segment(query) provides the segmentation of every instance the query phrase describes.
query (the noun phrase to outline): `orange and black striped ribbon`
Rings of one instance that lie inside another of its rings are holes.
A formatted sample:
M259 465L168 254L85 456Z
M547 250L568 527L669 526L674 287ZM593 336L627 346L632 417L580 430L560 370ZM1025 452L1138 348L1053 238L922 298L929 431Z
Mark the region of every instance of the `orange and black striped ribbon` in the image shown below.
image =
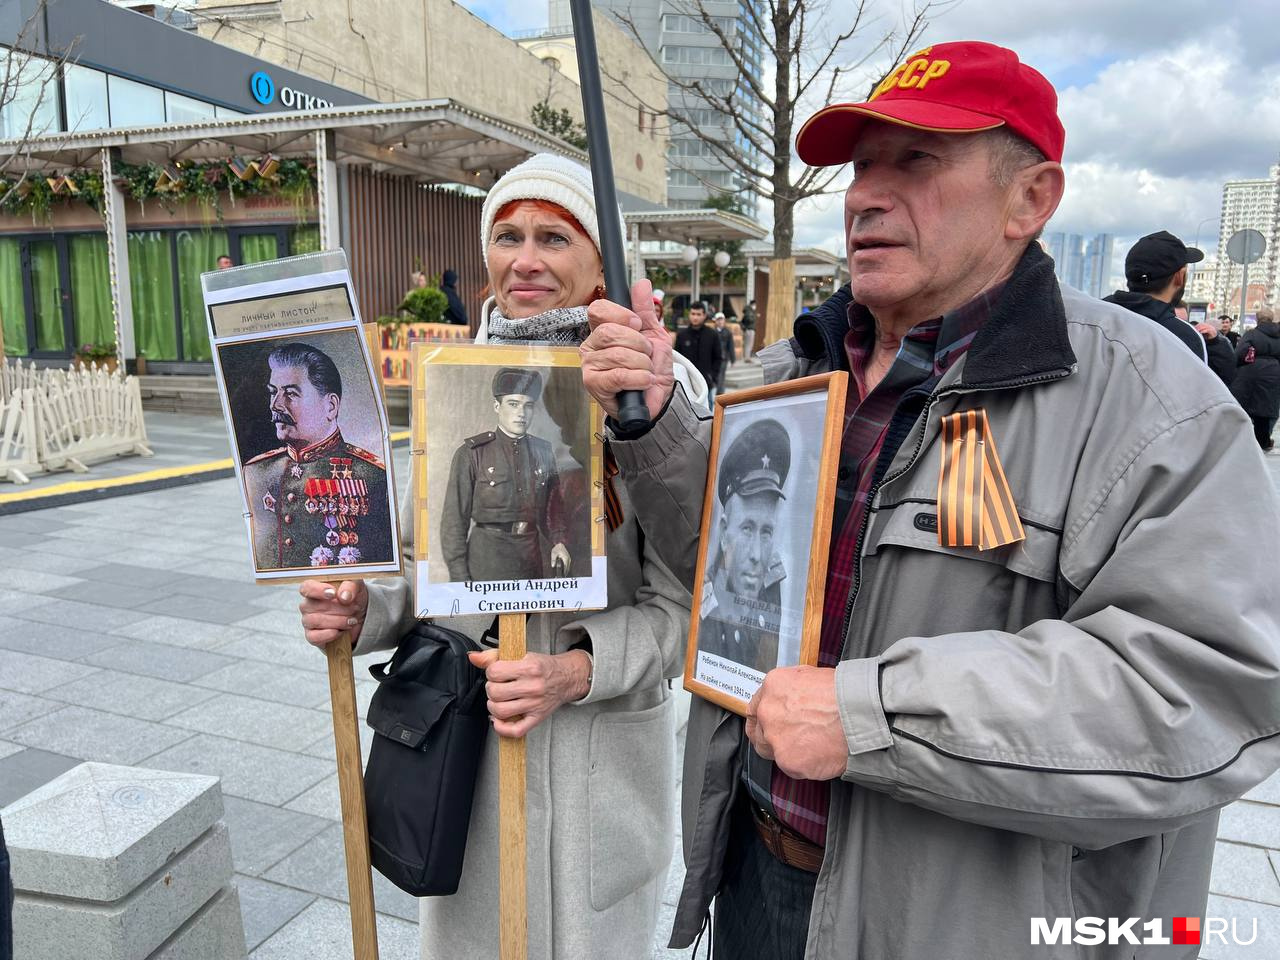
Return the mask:
M614 478L619 474L619 468L610 447L606 442L604 460L604 480L603 487L605 514L608 529L611 533L618 528L623 521L623 510L619 499L614 487Z
M1024 540L1025 534L996 447L985 410L973 409L947 416L942 419L942 449L938 493L938 533L940 545L948 547L975 547L983 551Z

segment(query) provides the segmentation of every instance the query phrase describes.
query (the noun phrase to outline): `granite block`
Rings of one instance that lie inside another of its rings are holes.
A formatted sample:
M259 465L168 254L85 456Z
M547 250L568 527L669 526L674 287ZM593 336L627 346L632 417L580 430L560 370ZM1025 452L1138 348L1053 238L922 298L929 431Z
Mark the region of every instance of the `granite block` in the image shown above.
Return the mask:
M30 654L0 649L0 688L27 694L37 694L96 672L97 668L77 663Z
M220 891L150 956L147 960L243 960L247 955L246 935L238 892L233 885Z
M285 804L286 809L332 820L342 820L340 793L336 772ZM367 764L367 755L363 758Z
M212 734L284 750L301 751L332 727L329 716L319 711L226 693L221 693L168 719L168 723L198 732Z
M269 804L283 805L334 771L333 763L307 756L198 733L189 740L148 759L148 766L154 768L197 772L222 777L222 793Z
M165 588L135 584L125 584L101 581L81 580L72 585L48 592L47 596L73 601L129 610L140 610L166 596Z
M6 732L5 736L11 741L88 761L132 765L190 738L189 731L82 707L69 706L55 712L47 714Z
M120 644L119 638L97 630L82 631L52 624L5 616L0 616L0 648L64 660L77 660Z
M1280 905L1280 884L1267 851L1262 848L1220 841L1215 846L1210 885L1210 891L1220 895Z
M81 764L79 759L28 748L0 759L0 807L18 800L27 794Z
M234 866L238 873L257 877L330 825L326 819L228 795L224 800L224 818L230 833Z
M218 823L123 899L106 904L30 895L19 889L14 908L14 954L28 960L64 960L68 957L91 957L95 960L145 960L224 886L232 876L230 848L225 825Z
M174 851L184 849L213 826L222 814L221 794L215 777L85 762L3 809L7 842L13 858L14 887L29 894L42 893L94 902L113 902L124 898L170 859Z
M1 567L6 573L18 569L47 572L64 576L71 575L78 575L79 571L99 565L101 560L92 557L74 556L65 556L31 551L21 553L21 564L5 564Z
M143 618L144 613L63 599L50 599L40 595L40 603L23 610L19 615L25 619L57 625L63 628L94 633L108 632L116 628Z
M1252 801L1280 806L1280 771L1278 771L1244 795L1244 799Z
M326 759L330 761L331 767L336 763L336 748L332 728L328 733L307 746L302 752L307 755ZM362 763L367 763L373 739L374 733L362 716L359 720L359 731Z
M305 643L300 613L297 608L291 610L276 610L258 611L249 616L244 616L242 607L242 618L236 621L236 625L248 630L278 634L292 638L297 642Z
M1219 823L1218 839L1249 845L1280 849L1280 807L1243 800L1229 805L1222 810Z
M143 619L116 629L113 635L181 647L211 651L236 640L250 639L255 635L243 630L209 622L164 615L149 615Z
M252 952L252 960L351 960L353 950L349 912L346 904L319 898ZM421 955L417 924L379 913L377 917L377 925L380 960L419 960Z
M61 708L61 704L54 701L7 690L0 689L0 732L5 732L35 718ZM13 740L12 736L6 739Z
M86 656L85 661L97 666L112 668L121 671L180 682L188 682L234 662L231 658L210 652L117 637L117 646Z
M236 875L233 881L238 890L246 942L249 950L253 950L316 899L315 895L252 877Z
M26 749L28 749L21 745L4 741L0 741L0 760Z
M240 661L193 681L199 686L280 703L329 711L329 686L326 674L284 666L269 668L265 664L253 661Z
M61 589L72 588L84 582L82 579L61 574L34 569L29 569L25 567L7 568L0 574L0 582L4 583L6 588L30 594L50 594ZM4 534L0 533L0 543L5 542Z
M244 619L246 611L254 608L243 603L207 597L171 594L167 594L137 608L142 611L154 614L169 615L180 611L185 618L220 624L231 624Z
M342 824L333 823L263 874L264 879L312 892L325 897L345 902L348 898ZM418 899L396 887L374 870L373 877L374 900L378 911L412 921L418 918Z
M143 588L164 586L185 579L186 575L174 569L158 569L119 563L100 563L77 572L77 576L89 580L126 586L134 586Z
M90 676L54 688L46 692L47 698L145 720L161 721L214 695L213 691L209 691L179 683L107 669L99 669Z
M323 653L307 643L303 637L299 620L295 633L288 636L272 633L259 632L246 639L233 641L218 649L220 654L278 666L285 666L321 674L327 674L327 661Z

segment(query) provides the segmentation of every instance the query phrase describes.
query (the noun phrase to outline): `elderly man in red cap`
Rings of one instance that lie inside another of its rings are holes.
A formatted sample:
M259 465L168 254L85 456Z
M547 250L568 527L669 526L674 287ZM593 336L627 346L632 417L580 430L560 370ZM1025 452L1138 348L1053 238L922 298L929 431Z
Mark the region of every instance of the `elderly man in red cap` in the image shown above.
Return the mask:
M850 374L817 664L769 671L744 720L700 699L690 711L683 782L686 873L671 943L680 947L697 937L715 898L715 953L739 960L1012 960L1027 957L1078 957L1076 918L1114 918L1121 931L1088 951L1090 958L1195 957L1220 808L1271 774L1280 762L1280 556L1280 510L1243 414L1204 364L1150 321L1062 286L1036 239L1062 198L1064 134L1052 85L1009 50L977 41L938 44L910 56L862 103L829 105L807 121L796 138L799 158L812 165L851 164L844 212L851 286L794 323L793 337L759 354L769 382L840 369ZM600 300L590 308L594 331L583 347L585 384L612 411L617 389L645 389L653 423L632 435L613 430L612 448L631 496L671 503L669 522L655 525L648 543L685 577L691 575L710 430L672 383L669 350L638 284L630 310ZM1220 511L1222 488L1251 490L1250 511ZM1204 590L1201 569L1240 569L1242 576Z

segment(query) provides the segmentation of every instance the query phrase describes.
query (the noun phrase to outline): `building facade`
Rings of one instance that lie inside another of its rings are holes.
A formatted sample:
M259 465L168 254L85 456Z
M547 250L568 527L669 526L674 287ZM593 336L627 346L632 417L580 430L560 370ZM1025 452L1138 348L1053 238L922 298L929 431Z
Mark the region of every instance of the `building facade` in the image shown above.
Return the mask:
M1060 281L1099 299L1112 291L1112 264L1114 252L1114 237L1109 234L1098 234L1086 239L1083 235L1055 232L1044 234L1044 244L1055 263L1055 274Z
M1264 296L1274 302L1280 299L1280 278L1277 267L1280 262L1280 198L1280 164L1272 165L1266 178L1227 181L1223 188L1218 251L1219 262L1213 299L1225 311L1238 312L1243 271L1242 266L1231 262L1226 255L1227 242L1233 234L1242 229L1256 229L1264 235L1267 246L1262 258L1249 266L1249 288L1260 285L1265 292Z
M370 102L365 96L251 58L144 15L97 0L10 0L0 5L0 49L9 82L0 117L0 140L125 127L139 128L306 108L311 104L354 106ZM279 196L261 195L225 207L216 218L194 204L131 204L127 244L132 262L131 287L138 351L161 364L205 363L210 357L198 277L224 253L240 264L319 250L316 211ZM0 310L5 354L48 360L68 359L82 344L105 345L114 340L106 235L102 218L90 198L61 196L42 210L28 203L20 213L0 214ZM66 178L35 178L16 190L45 195L47 187L68 191ZM10 183L18 176L11 168L3 174Z
M316 3L311 0L199 0L191 10L200 36L315 77L339 76L372 99L382 102L448 98L516 124L530 126L534 106L542 101L581 120L581 93L576 81L556 64L546 63L452 0L362 0L360 4ZM605 105L618 189L654 204L664 204L667 194L665 163L666 131L638 109L636 96L666 102L664 85L651 72L648 57L610 18L597 14L595 24L601 60L628 83L605 81Z
M763 125L763 106L750 90L744 75L759 81L763 66L762 40L746 7L756 0L700 0L696 6L663 0L603 0L592 5L614 16L643 43L656 64L670 79L666 97L672 111L690 121L690 126L672 122L666 162L667 206L673 209L705 208L709 196L731 194L739 199L747 216L756 216L758 202L739 170L726 164L706 141L706 137L722 143L755 166L761 161L757 151L738 132L731 118L685 87L697 80L716 95L727 99L754 124ZM568 0L548 0L550 30L562 32L572 26ZM746 67L741 71L718 36L696 15L699 8L708 14L731 43Z

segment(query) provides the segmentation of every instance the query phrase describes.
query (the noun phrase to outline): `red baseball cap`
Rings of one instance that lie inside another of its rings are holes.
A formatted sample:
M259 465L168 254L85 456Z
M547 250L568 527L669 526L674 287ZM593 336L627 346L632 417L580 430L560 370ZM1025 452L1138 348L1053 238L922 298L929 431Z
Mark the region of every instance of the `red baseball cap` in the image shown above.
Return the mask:
M1050 160L1061 162L1066 134L1057 114L1057 95L1045 76L1021 62L1014 51L985 42L963 41L932 45L910 56L881 82L865 103L831 104L808 118L796 137L796 150L801 160L812 166L832 166L848 162L857 139L868 120L878 120L927 131L965 133L983 131L1005 126L1037 147Z

